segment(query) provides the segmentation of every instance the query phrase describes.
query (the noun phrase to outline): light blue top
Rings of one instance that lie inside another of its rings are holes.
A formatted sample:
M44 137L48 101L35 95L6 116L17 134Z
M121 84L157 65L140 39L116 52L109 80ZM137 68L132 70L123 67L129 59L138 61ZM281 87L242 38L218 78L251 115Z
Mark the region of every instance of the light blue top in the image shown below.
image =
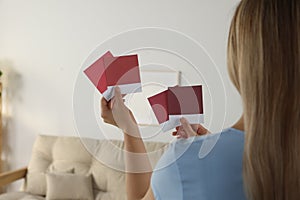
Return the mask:
M180 139L170 144L169 148L163 155L156 166L156 170L153 172L151 180L151 186L156 200L242 200L246 199L243 191L242 168L242 162L244 143L244 132L231 128L229 128L220 133L207 136L200 136L187 139ZM198 155L201 146L205 138L210 137L217 137L219 138L216 144L207 156L200 159Z

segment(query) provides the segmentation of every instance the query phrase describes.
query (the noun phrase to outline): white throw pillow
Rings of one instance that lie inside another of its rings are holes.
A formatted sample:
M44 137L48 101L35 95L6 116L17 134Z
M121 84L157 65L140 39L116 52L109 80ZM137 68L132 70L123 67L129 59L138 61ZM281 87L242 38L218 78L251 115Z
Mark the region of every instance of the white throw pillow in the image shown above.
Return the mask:
M93 200L93 196L92 181L91 175L69 174L71 173L50 173L50 172L46 174L47 189L46 198L48 200L61 200L65 199L80 200Z

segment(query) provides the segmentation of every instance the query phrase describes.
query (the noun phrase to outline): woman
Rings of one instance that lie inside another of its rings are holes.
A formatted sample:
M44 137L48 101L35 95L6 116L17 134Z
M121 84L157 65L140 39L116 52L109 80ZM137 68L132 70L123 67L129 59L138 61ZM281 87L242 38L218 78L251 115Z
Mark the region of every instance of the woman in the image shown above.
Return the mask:
M285 199L292 200L300 198L300 99L300 39L299 35L300 23L300 0L242 0L238 6L232 21L228 41L228 66L231 79L241 95L243 103L244 114L237 124L221 133L218 142L210 154L203 159L199 159L197 155L203 140L203 136L197 136L196 127L189 124L185 119L181 119L182 125L178 131L181 136L187 135L194 139L192 143L182 155L173 163L152 173L147 156L136 158L129 153L146 153L145 148L133 116L123 102L119 89L115 91L116 95L111 104L102 99L102 116L105 122L118 126L124 133L125 148L128 153L126 160L126 167L129 171L126 175L127 196L129 200L144 199L240 199L262 200ZM158 167L171 157L177 154L177 150L186 144L183 138L171 145L159 162ZM136 166L146 169L141 173L133 173ZM244 140L244 128L247 133Z

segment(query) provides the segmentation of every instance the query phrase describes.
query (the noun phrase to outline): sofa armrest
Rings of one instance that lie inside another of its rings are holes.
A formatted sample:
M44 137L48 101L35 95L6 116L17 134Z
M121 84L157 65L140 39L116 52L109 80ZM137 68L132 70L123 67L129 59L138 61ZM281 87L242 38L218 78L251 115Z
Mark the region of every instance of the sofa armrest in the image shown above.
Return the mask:
M0 174L0 187L1 187L8 184L20 179L25 178L25 177L27 173L27 167L17 170L3 173Z

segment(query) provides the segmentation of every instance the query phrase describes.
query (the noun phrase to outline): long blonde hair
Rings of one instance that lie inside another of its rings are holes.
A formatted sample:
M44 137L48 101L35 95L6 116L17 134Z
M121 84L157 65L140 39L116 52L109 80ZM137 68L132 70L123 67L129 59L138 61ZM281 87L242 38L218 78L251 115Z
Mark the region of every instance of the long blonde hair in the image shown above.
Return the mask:
M245 190L249 199L254 200L289 200L300 199L300 0L242 0L238 6L232 21L228 41L228 63L229 73L232 81L239 91L242 97L244 112L244 120L246 133L243 163L243 171Z

